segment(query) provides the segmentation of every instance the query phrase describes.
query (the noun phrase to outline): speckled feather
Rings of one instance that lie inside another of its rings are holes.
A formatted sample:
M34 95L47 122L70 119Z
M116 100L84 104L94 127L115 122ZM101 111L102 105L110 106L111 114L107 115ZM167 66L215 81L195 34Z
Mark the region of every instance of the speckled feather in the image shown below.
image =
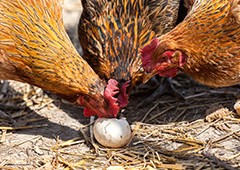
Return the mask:
M132 80L131 84L134 85L138 82L142 82L142 77L143 71L141 65L140 49L152 39L153 37L162 35L170 30L174 27L176 22L179 4L179 1L171 0L111 0L113 1L103 0L98 1L92 0L84 0L83 3L84 10L79 25L80 42L83 48L84 56L83 56L93 68L100 77L107 80L108 79L113 78L119 81L123 81Z
M81 58L73 46L64 29L62 18L62 6L63 2L58 0L13 0L9 1L0 1L0 79L11 79L32 84L55 93L70 100L75 100L80 95L85 95L93 98L97 98L102 95L105 85L99 78L87 63L86 61Z
M240 0L196 0L191 10L183 22L181 23L171 31L158 39L160 44L154 53L153 58L155 61L165 50L179 50L187 55L187 62L182 69L200 83L214 87L230 86L240 83Z

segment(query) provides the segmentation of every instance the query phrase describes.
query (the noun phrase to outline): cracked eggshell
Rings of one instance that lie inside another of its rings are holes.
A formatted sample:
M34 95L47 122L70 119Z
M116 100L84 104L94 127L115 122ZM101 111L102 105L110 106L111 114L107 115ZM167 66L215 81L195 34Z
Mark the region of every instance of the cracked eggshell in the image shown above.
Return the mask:
M240 115L240 99L238 99L235 104L234 107L234 108L239 115Z
M130 126L126 119L124 118L119 119L115 118L98 118L95 122L93 128L93 133L96 140L102 145L108 147L115 148L122 147L129 143L132 134Z

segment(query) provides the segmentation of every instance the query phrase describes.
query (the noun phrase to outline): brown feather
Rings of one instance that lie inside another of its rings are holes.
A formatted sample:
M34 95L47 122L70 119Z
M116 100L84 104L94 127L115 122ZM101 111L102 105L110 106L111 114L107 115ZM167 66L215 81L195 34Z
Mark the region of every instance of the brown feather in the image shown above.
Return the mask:
M119 81L123 81L132 80L132 86L142 81L142 77L143 71L141 65L140 49L154 37L159 36L169 31L175 26L179 4L179 2L174 0L164 1L166 0L114 0L110 1L104 0L97 1L91 0L85 0L83 3L83 13L79 25L80 42L83 48L84 57L100 77L107 80L108 79L113 78Z
M64 29L62 18L62 1L56 0L14 0L10 1L1 1L0 6L0 79L11 79L32 84L53 92L74 102L80 94L90 96L93 98L101 96L104 90L105 85L86 62L86 61L81 58L70 41Z
M180 51L187 55L187 62L182 69L200 83L214 87L231 86L240 83L240 26L239 22L240 10L240 5L239 0L196 0L191 10L183 22L173 29L173 30L159 38L159 45L153 55L153 60L157 61L164 51L171 50L175 50Z

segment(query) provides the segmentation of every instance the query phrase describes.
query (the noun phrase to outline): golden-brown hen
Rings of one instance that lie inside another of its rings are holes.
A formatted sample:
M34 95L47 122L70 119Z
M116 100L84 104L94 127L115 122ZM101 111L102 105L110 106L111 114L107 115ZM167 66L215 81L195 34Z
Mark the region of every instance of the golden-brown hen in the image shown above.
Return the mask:
M192 8L184 21L167 34L153 40L150 45L145 46L142 50L142 60L144 69L148 74L145 79L145 81L150 77L158 73L159 75L164 76L171 77L176 75L179 68L191 76L197 81L205 85L213 87L221 87L234 85L240 83L240 0L196 0L193 5Z
M19 0L3 1L0 1L0 79L10 79L29 83L50 91L59 95L64 98L81 105L85 106L84 114L87 116L94 115L101 117L115 117L120 110L113 95L115 96L117 88L112 80L106 85L88 64L79 55L70 41L64 29L62 18L62 0Z
M79 27L80 42L83 49L83 56L101 78L105 80L113 79L117 81L120 92L118 96L118 102L120 107L125 107L128 103L128 99L131 88L132 87L142 82L142 78L143 72L141 60L140 49L150 41L153 37L162 35L170 30L175 26L179 7L179 1L171 0L166 1L164 0L102 0L98 1L94 0L83 0L83 12L80 20Z

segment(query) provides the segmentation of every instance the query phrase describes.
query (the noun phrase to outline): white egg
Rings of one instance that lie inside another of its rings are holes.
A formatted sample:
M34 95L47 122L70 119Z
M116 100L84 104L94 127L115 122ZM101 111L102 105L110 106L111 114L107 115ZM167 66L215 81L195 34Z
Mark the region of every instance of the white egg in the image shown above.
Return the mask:
M115 148L122 147L129 143L132 134L131 129L129 124L126 120L125 118L118 119L116 118L98 118L95 122L93 128L93 133L95 138L100 144L104 146L109 147Z

